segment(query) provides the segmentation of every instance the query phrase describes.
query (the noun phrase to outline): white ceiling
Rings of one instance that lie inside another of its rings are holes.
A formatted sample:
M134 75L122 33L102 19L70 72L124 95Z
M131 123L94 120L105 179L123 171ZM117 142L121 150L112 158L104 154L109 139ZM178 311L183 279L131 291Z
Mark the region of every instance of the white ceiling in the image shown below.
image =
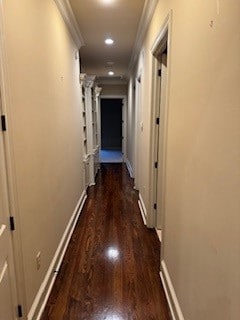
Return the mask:
M97 75L97 77L108 77L108 70L113 70L115 74L113 78L117 78L126 77L134 46L144 6L145 0L69 0L79 28L85 44L81 49L82 71L84 73ZM115 41L113 46L107 46L104 42L106 37L110 37Z

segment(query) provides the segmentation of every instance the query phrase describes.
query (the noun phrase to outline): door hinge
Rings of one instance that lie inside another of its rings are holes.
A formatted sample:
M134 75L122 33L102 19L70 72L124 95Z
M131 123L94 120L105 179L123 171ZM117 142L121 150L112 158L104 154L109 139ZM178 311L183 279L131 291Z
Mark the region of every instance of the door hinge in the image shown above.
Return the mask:
M154 165L157 170L158 167L158 162L154 162L156 163Z
M158 69L158 75L160 78L162 74L162 70L160 69Z
M12 216L10 216L10 230L13 231L15 230L15 224L14 217Z
M23 316L22 306L20 305L18 305L17 308L17 314L18 318L22 318Z
M7 130L6 125L6 116L5 115L1 115L1 121L2 131L6 131Z
M154 204L154 208L156 211L157 207L157 204L155 202Z
M160 122L160 118L158 116L156 119L156 123L158 126Z

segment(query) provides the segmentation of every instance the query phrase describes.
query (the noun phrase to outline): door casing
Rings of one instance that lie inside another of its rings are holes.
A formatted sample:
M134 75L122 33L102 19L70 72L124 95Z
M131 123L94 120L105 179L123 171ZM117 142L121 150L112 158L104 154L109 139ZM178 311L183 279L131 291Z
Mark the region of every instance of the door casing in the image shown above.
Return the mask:
M5 164L6 183L7 193L7 198L9 213L14 218L15 224L15 231L11 233L11 244L13 256L15 277L13 284L14 303L22 308L23 315L22 319L26 319L26 296L24 274L21 239L20 218L17 197L17 188L15 170L15 165L14 150L12 138L13 137L12 116L12 103L10 87L8 76L8 59L6 47L4 22L5 20L4 1L0 1L0 27L1 31L0 36L0 80L1 102L1 113L6 115L7 123L7 130L3 136L3 152Z
M123 160L125 163L126 159L126 136L127 138L126 131L126 121L127 115L126 117L127 103L127 99L126 95L101 95L100 98L100 109L101 107L101 100L104 99L122 99L122 105L123 103L122 110L122 135L123 137L122 142L122 146ZM101 144L101 128L99 125L99 130L100 130L99 134L100 140L100 146ZM101 114L101 113L102 112L98 113Z
M152 95L151 124L151 151L150 155L151 159L150 164L151 165L150 172L150 197L151 208L149 226L162 230L164 225L165 205L166 170L167 144L168 122L169 89L170 79L171 40L172 11L169 12L154 42L151 50L152 54ZM161 56L167 48L167 60L168 68L165 86L165 102L163 107L161 104L161 85L161 75L159 78L158 71L161 66ZM159 126L156 122L156 118L160 117L162 116ZM157 169L155 167L155 162L159 163ZM162 191L157 190L160 186Z
M0 135L0 318L8 320L17 319L17 308L18 302L16 282L15 266L13 252L13 245L12 236L10 228L10 206L8 192L6 162L4 143L4 133L0 128ZM1 94L1 89L0 92L0 114L3 114Z

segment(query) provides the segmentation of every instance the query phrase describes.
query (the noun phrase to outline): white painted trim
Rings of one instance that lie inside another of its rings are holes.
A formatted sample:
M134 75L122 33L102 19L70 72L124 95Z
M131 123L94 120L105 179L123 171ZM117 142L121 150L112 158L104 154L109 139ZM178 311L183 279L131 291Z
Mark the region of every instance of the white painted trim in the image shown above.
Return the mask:
M134 181L136 189L140 188L139 187L138 182L138 149L139 151L138 144L139 137L138 133L139 127L138 129L139 115L140 106L139 101L142 100L138 98L140 97L139 90L139 84L137 80L137 78L134 79L135 87L135 95L134 99L135 103L134 109L135 107L134 132L133 137L134 141L133 152L133 170L135 179Z
M142 208L140 200L138 200L138 204L140 209L141 214L144 224L145 226L146 224L146 217L145 219L143 208Z
M169 23L171 22L172 16L172 11L170 11L170 12L166 17L160 29L160 31L157 36L152 46L151 51L153 55L154 55L165 36L169 30Z
M84 47L84 41L78 26L78 24L75 17L70 4L68 0L54 0L59 10L68 29L74 41L78 48L81 48L83 45Z
M93 147L94 149L93 142L93 130L92 126L93 120L93 112L92 88L94 84L94 76L87 76L86 75L84 84L85 88L85 102L86 122L86 129L87 145L87 149L89 156L89 165L88 169L89 175L89 181L88 185L92 185L95 183L94 170L94 164Z
M85 154L83 157L83 162L85 163L89 162L90 156L90 154Z
M148 28L151 21L158 2L158 0L146 0L144 4L143 12L140 20L137 34L134 46L132 55L130 61L128 70L128 74L130 74L133 68L136 61L145 36Z
M6 162L7 182L9 201L9 208L17 226L16 230L12 233L14 262L15 272L16 276L14 280L12 275L12 278L15 286L14 291L16 291L16 302L22 305L24 311L26 309L27 304L26 301L25 274L24 272L22 247L21 230L19 211L18 192L16 180L16 171L14 148L12 137L13 136L14 128L12 118L12 97L9 77L7 48L5 38L6 34L5 29L5 23L6 19L5 14L3 1L0 1L0 66L1 64L0 70L1 104L1 110L7 117L7 130L4 135L4 145Z
M89 184L89 187L97 185L95 184L97 183L93 182Z
M6 225L3 224L0 229L0 237L1 237L6 228Z
M106 85L127 85L128 81L128 79L124 77L121 78L117 77L111 77L107 76L109 77L99 77L97 78L97 82L99 86Z
M171 68L171 44L172 22L172 18L173 14L172 9L167 15L163 22L155 39L152 45L151 51L152 53L152 99L151 103L152 107L151 112L151 129L150 136L151 134L150 164L154 163L157 158L157 152L156 131L160 129L156 124L156 117L161 115L157 113L159 112L160 91L160 79L157 74L157 67L159 62L155 57L157 52L159 54L159 47L161 50L161 43L167 40L168 54L168 72L166 82L166 96L165 105L161 128L162 128L162 135L163 141L161 145L162 153L162 158L160 159L162 164L161 168L162 172L161 185L162 194L160 200L161 206L158 206L157 212L153 207L150 210L150 217L153 222L154 226L157 226L162 229L164 224L165 196L166 174L166 167L168 126L169 93L170 84ZM151 165L150 172L150 186L149 193L150 203L158 203L157 194L157 174L155 168ZM159 226L158 222L158 218L157 214L161 217L161 225Z
M96 78L96 75L85 75L84 87L85 86L87 88L92 88L94 87L94 83ZM91 93L91 98L93 98L92 91Z
M163 287L165 294L167 300L171 315L172 320L176 320L176 318L174 314L171 302L170 297L168 293L168 292L165 280L163 276L163 274L164 273L160 272L160 276Z
M133 170L130 162L129 159L125 158L127 159L125 160L128 171L131 178L134 178L133 174Z
M176 293L173 286L167 267L164 260L162 260L161 263L161 270L160 275L162 282L163 286L166 296L169 306L173 320L184 320L184 317L180 307L179 302L177 298Z
M144 224L147 225L146 219L147 215L147 211L142 197L140 193L139 194L139 198L138 202L140 210Z
M151 100L151 119L150 140L151 138L150 147L150 166L149 170L150 182L149 195L150 203L157 203L157 175L155 167L152 164L158 161L158 156L156 138L157 130L160 130L156 124L156 119L158 116L158 109L160 90L157 89L158 86L160 86L160 78L156 75L158 64L154 56L151 56L152 64L152 87L151 85L152 90L151 95L152 93ZM157 210L152 206L150 210L151 219L154 227L157 227Z
M8 266L7 262L5 262L2 270L0 276L0 285L5 275L6 271L8 267Z
M162 241L162 230L155 228L157 234L160 241L161 243Z
M122 127L122 135L123 139L122 142L122 146L123 162L127 161L126 160L127 148L127 96L125 96L122 101L123 102L122 111L122 122L123 120Z
M87 197L85 190L83 192L68 223L53 258L48 270L42 283L35 298L28 315L27 319L30 320L34 319L39 320L41 316L46 304L52 288L57 274L58 272L68 245L83 207Z
M127 99L127 96L125 95L101 95L100 97L100 101L102 99Z
M95 156L99 151L99 146L95 146L97 147L93 149L93 151L92 155Z

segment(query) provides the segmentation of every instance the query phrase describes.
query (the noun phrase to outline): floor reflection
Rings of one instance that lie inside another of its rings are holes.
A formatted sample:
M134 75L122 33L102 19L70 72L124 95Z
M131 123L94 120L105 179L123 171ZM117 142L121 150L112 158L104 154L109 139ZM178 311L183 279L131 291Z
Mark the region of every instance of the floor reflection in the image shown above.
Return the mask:
M106 314L100 315L102 314L97 315L94 320L126 320L126 319L114 311L113 312L109 312L106 316Z
M102 150L104 149L100 150L100 162L105 163L119 163L123 162L123 155L121 150Z
M109 247L107 250L106 254L109 259L114 261L118 260L119 256L119 254L120 254L118 249L115 247ZM116 320L118 320L117 318Z

